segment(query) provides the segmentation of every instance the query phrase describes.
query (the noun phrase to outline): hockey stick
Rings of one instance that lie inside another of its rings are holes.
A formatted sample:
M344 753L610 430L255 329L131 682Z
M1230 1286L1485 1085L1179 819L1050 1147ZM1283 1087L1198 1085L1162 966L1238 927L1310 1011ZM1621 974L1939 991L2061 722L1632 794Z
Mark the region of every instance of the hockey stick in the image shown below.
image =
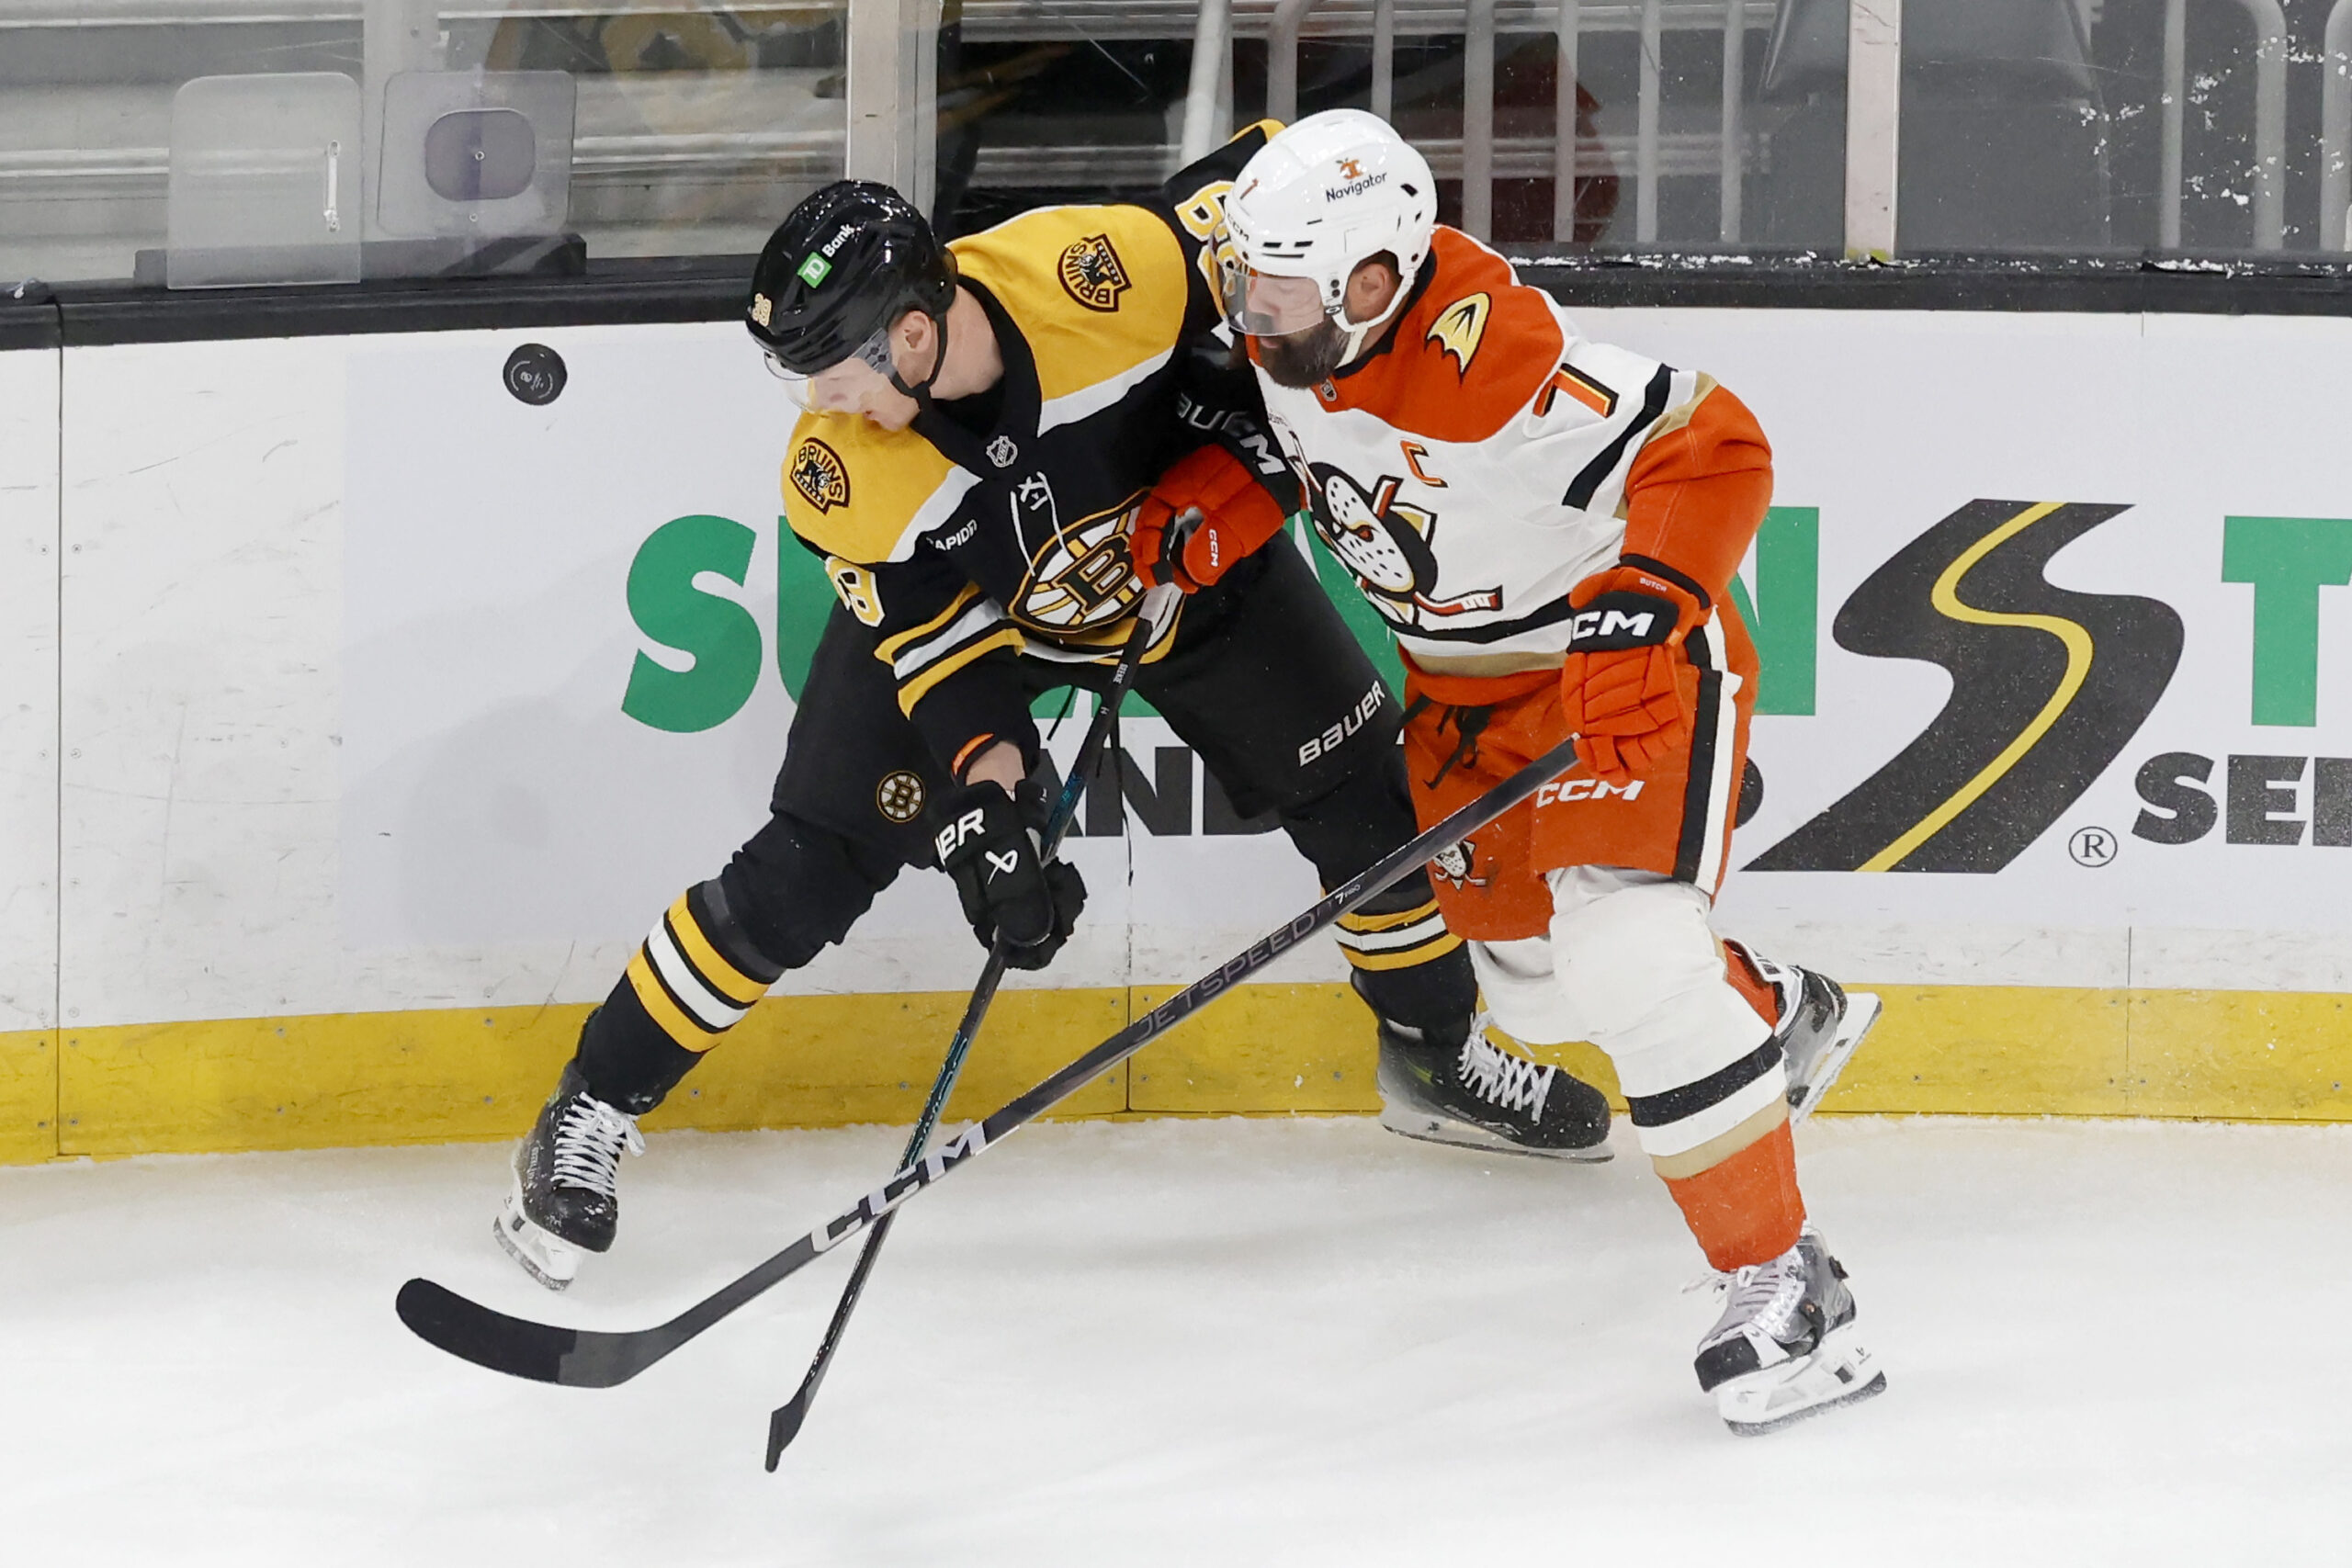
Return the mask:
M852 1235L875 1224L904 1202L1126 1058L1294 947L1536 793L1576 761L1572 737L1328 895L1322 899L940 1148L898 1172L884 1186L665 1323L637 1331L611 1332L551 1325L497 1313L424 1279L411 1279L398 1293L396 1311L411 1330L440 1349L493 1371L537 1382L591 1387L612 1387L639 1373Z
M1130 635L1041 835L1040 860L1052 858L1072 823L1094 762L1115 725L1116 716L1148 650L1171 612L1180 589L1165 583L1145 593ZM765 1470L775 1472L784 1449L796 1438L833 1358L876 1260L895 1220L895 1210L876 1221L860 1252L819 1348L792 1398L771 1413L765 1456ZM922 1157L1007 968L1006 945L1001 933L993 945L915 1125L900 1167L915 1166Z

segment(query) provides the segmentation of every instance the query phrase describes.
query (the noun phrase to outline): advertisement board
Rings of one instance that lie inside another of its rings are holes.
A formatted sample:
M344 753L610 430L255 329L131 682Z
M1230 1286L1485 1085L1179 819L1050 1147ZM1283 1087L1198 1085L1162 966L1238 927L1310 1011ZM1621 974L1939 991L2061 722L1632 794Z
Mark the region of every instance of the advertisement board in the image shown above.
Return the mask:
M731 322L67 349L63 360L59 981L65 1122L117 1149L473 1134L515 1123L653 919L760 825L831 590L780 521L778 471L792 410ZM1589 333L1716 376L1756 410L1777 451L1775 503L1734 592L1761 649L1752 813L1736 834L1718 924L1769 952L1888 992L1887 1022L1841 1093L1852 1108L2345 1116L2340 1014L2352 982L2340 857L2352 829L2352 485L2336 453L2352 367L2352 322L2324 319L1619 310L1586 313ZM1052 971L1019 978L998 1088L1094 1036L1313 899L1313 876L1280 836L1238 819L1196 758L1146 710L1123 726L1116 774L1092 791L1069 852L1092 888L1085 924ZM944 877L912 871L759 1013L785 1056L740 1050L695 1076L707 1124L899 1114L979 961ZM1319 942L1192 1034L1102 1089L1101 1109L1347 1109L1370 1103L1368 1037L1335 950ZM1299 533L1272 547L1306 548L1381 660L1395 663L1338 569ZM1066 766L1089 708L1040 714ZM191 1129L156 1089L157 1066L212 1122ZM111 1145L89 1134L164 1106Z
M0 1161L53 1141L57 970L58 609L58 359L53 351L0 350L0 865L6 869L0 880Z
M1855 312L1593 312L1589 331L1716 374L1755 407L1778 451L1778 502L1740 583L1765 662L1754 753L1763 796L1737 838L1724 921L1876 978L2059 984L2246 985L2245 942L2206 933L2267 933L2260 985L2346 985L2338 849L2352 846L2352 481L2335 452L2352 374L2347 323L2180 318L1885 316ZM501 387L496 333L354 344L348 443L342 922L354 942L397 945L614 938L722 857L757 822L827 592L814 562L781 531L774 470L789 408L727 326L570 339L563 396L533 408ZM1174 981L1204 942L1273 919L1306 889L1285 852L1200 829L1201 770L1150 721L1129 728L1136 976ZM823 983L917 987L948 982L924 964L955 918L937 888L899 887L859 931L906 951L834 967ZM1112 982L1124 949L1093 942L1078 953L1067 983ZM1099 884L1123 883L1099 841L1076 852Z

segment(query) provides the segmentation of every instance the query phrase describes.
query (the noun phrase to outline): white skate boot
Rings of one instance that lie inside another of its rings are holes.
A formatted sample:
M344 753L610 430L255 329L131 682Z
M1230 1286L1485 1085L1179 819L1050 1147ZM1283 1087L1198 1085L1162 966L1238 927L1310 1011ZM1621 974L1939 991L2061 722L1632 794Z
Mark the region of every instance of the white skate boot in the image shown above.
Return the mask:
M623 1151L640 1155L646 1146L633 1117L591 1096L576 1064L568 1064L556 1089L514 1157L514 1184L492 1228L500 1246L531 1276L550 1290L564 1291L576 1276L582 1253L610 1249L617 1225L617 1168Z
M1701 1342L1694 1365L1702 1389L1715 1394L1719 1413L1731 1430L1744 1437L1769 1433L1814 1414L1873 1396L1885 1389L1885 1376L1855 1335L1856 1305L1841 1266L1829 1254L1817 1232L1806 1225L1796 1247L1766 1263L1746 1267L1716 1280L1729 1298L1722 1316Z
M1727 942L1726 946L1738 946L1758 973L1777 989L1781 1004L1781 1021L1773 1037L1782 1049L1787 1074L1792 1122L1800 1121L1818 1106L1876 1021L1882 1010L1881 998L1871 992L1846 992L1838 983L1818 972L1766 959L1743 944Z

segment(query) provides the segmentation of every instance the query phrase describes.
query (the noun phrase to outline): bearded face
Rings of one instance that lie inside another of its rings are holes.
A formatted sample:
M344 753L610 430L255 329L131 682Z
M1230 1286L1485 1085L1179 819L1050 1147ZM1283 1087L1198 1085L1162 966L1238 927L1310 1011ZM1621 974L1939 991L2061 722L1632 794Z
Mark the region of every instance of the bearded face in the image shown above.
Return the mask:
M1347 346L1348 333L1329 317L1314 326L1284 336L1256 338L1253 343L1258 363L1279 386L1294 389L1308 389L1329 379L1340 366Z

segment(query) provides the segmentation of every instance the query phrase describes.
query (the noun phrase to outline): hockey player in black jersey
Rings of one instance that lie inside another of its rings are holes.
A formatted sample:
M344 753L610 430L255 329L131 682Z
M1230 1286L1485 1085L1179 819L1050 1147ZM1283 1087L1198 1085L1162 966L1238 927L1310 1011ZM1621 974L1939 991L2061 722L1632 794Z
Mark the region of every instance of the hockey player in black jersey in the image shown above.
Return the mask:
M765 823L721 871L673 903L595 1014L515 1162L516 1183L497 1224L500 1242L542 1282L558 1289L615 1235L618 1160L649 1112L777 979L842 938L906 864L945 868L982 944L1004 932L1015 966L1044 968L1071 932L1085 898L1076 868L1038 855L1045 795L1032 701L1048 688L1103 682L1141 600L1135 549L1167 549L1193 592L1148 654L1136 687L1198 753L1242 816L1270 812L1329 887L1416 832L1398 748L1399 709L1296 550L1258 547L1299 504L1294 478L1266 443L1254 377L1215 347L1218 201L1264 133L1256 128L1172 181L1159 203L1046 209L947 245L888 187L844 180L806 199L771 239L755 270L746 324L803 411L783 462L786 513L798 541L821 557L838 599L811 664ZM1424 872L1341 921L1340 940L1377 1025L1387 1124L1419 1137L1554 1156L1603 1158L1608 1105L1589 1085L1498 1049L1473 1024L1476 988L1459 941L1445 931Z

